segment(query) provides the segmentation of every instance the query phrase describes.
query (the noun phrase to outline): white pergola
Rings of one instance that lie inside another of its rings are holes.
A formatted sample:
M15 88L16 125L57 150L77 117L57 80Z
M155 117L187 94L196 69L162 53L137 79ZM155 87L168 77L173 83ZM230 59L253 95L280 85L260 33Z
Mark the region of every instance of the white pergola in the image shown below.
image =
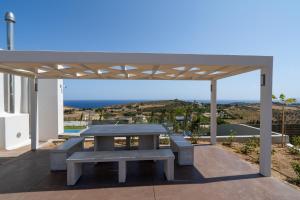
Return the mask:
M164 54L142 53L115 53L93 52L68 52L46 51L10 51L0 50L0 72L13 74L30 78L31 98L30 97L31 129L31 145L33 150L37 150L39 141L38 126L37 105L38 79L110 79L133 80L205 80L211 82L211 144L216 144L217 122L217 108L216 104L217 96L217 80L236 75L260 69L261 75L260 100L260 173L265 176L271 176L271 138L272 132L271 128L272 124L272 80L273 58L269 56L249 56L227 55L208 55L186 54Z

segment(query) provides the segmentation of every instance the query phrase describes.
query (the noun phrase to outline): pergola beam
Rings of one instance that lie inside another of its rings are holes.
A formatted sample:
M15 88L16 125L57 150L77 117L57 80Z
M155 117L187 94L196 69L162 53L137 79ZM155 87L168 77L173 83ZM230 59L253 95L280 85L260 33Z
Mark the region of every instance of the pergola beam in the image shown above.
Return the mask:
M244 66L255 66L267 65L272 58L271 56L249 56L227 55L209 55L187 54L166 54L144 53L117 53L95 52L67 52L45 51L10 51L0 50L0 62L5 63L5 62L10 63L10 62L17 63L53 63L53 62L66 64L70 63L86 63L95 64L99 63L106 64L118 64L126 63L129 65L176 65L202 65L223 66L228 65L233 66L237 65Z
M216 75L211 79L217 80L225 78L232 76L235 76L236 75L245 73L253 71L260 69L262 68L260 67L244 67L233 71L232 72L223 74Z
M35 76L34 75L29 73L21 72L14 71L3 68L0 66L0 72L3 73L14 74L15 75L27 77L31 78Z

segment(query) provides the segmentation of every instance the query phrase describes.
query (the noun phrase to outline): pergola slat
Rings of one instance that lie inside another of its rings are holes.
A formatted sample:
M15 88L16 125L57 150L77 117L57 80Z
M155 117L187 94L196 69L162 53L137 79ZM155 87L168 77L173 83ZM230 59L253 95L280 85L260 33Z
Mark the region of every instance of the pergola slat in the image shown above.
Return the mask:
M267 66L273 58L268 56L245 56L223 55L208 55L186 54L163 54L141 53L114 53L92 52L66 52L44 51L8 51L2 50L0 53L0 61L3 65L0 69L6 73L10 73L18 75L31 76L38 78L63 78L88 79L114 79L145 80L149 79L162 80L209 80L218 79L254 70Z

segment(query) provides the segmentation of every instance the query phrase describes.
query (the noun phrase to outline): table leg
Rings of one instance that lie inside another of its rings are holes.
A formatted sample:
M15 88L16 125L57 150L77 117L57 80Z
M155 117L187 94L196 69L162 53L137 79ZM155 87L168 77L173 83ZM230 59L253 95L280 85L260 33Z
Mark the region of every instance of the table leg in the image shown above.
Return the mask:
M153 138L154 136L153 140L154 138L154 149L159 149L160 143L159 139L159 135L154 135Z
M98 139L99 138L94 136L94 151L97 151L98 142L97 141Z
M154 140L152 135L142 135L144 136L139 136L139 147L137 147L141 150L154 149Z
M128 136L126 138L126 149L130 149L130 138L132 137Z
M114 150L114 137L108 136L103 136L99 137L95 136L94 149L94 151L110 151Z

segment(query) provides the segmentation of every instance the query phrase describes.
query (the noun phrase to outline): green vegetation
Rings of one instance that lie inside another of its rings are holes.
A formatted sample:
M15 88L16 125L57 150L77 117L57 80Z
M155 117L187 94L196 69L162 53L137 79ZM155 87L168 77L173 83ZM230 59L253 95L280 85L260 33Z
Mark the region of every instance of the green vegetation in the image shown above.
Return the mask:
M87 127L85 126L64 126L65 131L66 130L79 129L84 129Z
M288 150L290 154L295 155L300 155L300 151L295 147L289 147Z
M298 148L300 148L300 136L294 136L290 137L290 140L291 144L292 144Z
M201 134L197 134L193 133L190 138L190 142L193 144L198 144L199 136Z
M170 143L170 139L168 138L161 138L160 140L160 144L165 145L169 145Z
M291 165L296 175L296 177L289 180L291 183L298 185L300 185L300 166L299 162L292 162Z
M235 131L231 130L230 129L229 138L228 136L222 144L225 146L227 146L231 147L233 142L234 142L235 137L236 133Z
M284 147L285 142L284 140L285 136L284 138L285 130L285 107L296 102L296 99L294 98L285 98L287 97L283 94L280 94L279 98L278 98L274 95L272 95L272 99L277 100L279 100L277 101L281 104L282 110L282 119L281 123L282 127L281 133L282 135L281 144L282 142L282 147Z
M241 153L248 155L255 151L255 150L259 145L259 138L253 137L251 138L249 138L243 145L240 150Z

